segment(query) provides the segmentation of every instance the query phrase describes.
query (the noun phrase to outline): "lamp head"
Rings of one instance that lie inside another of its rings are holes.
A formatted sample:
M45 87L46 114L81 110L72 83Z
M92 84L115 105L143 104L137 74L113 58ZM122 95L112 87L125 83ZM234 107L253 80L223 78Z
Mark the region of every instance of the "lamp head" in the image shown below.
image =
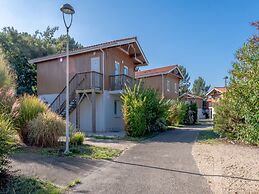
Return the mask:
M64 14L68 14L73 15L75 12L74 8L69 4L63 4L60 9L62 13L63 11Z

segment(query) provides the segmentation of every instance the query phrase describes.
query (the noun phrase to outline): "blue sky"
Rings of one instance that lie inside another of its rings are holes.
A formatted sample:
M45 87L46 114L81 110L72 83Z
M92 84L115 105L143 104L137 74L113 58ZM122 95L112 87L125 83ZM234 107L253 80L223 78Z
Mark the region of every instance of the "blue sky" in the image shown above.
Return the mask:
M150 66L141 69L158 67L173 64L181 64L185 66L191 76L192 81L199 76L204 77L207 82L213 86L223 86L224 82L223 78L231 68L231 64L234 60L234 53L246 41L249 36L256 33L255 29L249 26L249 22L259 20L259 0L173 0L169 1L133 0L72 0L65 1L61 0L46 0L42 1L28 0L0 0L1 4L0 11L0 28L7 26L12 26L21 31L32 33L38 29L45 30L47 26L59 26L60 29L57 35L65 33L64 27L59 9L63 3L69 3L74 6L76 12L71 30L71 34L74 38L85 46L106 41L132 36L137 36L140 43L150 63Z

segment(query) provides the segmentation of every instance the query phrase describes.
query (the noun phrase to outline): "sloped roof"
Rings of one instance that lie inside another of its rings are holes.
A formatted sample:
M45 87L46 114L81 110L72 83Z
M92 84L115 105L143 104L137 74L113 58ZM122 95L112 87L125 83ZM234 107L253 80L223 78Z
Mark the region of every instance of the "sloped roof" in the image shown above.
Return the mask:
M167 74L171 72L175 69L177 68L181 76L182 77L183 77L181 73L179 67L178 69L178 65L171 65L169 66L168 66L157 68L146 70L135 72L135 77L137 78L146 77L155 76L153 75Z
M221 93L221 94L226 92L227 90L227 88L225 87L215 87L207 93L206 96L210 95L213 91L217 91Z
M186 98L191 98L204 99L202 97L195 95L194 95L190 93L186 93L182 94L179 98L182 98L186 96L188 97Z
M70 57L71 56L75 55L89 52L97 50L109 48L114 47L118 47L129 44L135 44L139 53L139 56L141 56L143 64L141 65L147 65L148 63L148 61L137 39L137 37L128 37L130 38L125 38L102 43L89 46L80 49L74 50L69 52ZM43 57L32 59L28 62L31 63L38 63L50 60L61 58L66 56L66 52L62 52L62 53L50 55Z

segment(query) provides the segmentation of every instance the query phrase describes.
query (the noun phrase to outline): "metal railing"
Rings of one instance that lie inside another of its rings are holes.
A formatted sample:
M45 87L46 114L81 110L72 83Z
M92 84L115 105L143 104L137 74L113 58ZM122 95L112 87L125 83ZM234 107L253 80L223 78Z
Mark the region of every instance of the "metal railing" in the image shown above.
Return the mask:
M93 71L89 72L76 73L69 82L69 102L73 101L76 97L76 90L89 90L93 89L98 90L102 90L103 88L103 75L100 73ZM64 88L54 100L51 104L50 107L52 110L59 114L65 109L66 99L66 87L64 87Z
M123 74L118 74L120 75L111 75L110 78L110 86L111 90L123 90L126 86L131 87L132 87L139 82L139 81L127 75Z

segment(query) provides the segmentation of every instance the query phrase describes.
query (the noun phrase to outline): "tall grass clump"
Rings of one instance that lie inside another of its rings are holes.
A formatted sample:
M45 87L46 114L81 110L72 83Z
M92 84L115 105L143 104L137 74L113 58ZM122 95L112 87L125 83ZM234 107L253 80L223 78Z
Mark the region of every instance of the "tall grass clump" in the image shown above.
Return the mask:
M48 109L47 105L36 97L34 96L24 95L19 101L19 105L15 108L17 109L15 115L16 115L15 119L15 123L18 129L19 133L20 136L24 143L28 144L28 129L27 125L29 121L33 120L35 118L41 113L47 112L49 110Z
M14 85L15 87L15 82L14 77L13 77L9 68L9 65L5 59L0 49L0 188L1 188L3 181L5 177L6 171L8 168L8 156L14 147L15 128L11 114L12 108L14 103L16 99Z
M73 133L70 139L70 143L74 145L82 145L84 141L85 137L85 134L81 132L77 132Z
M57 146L59 137L64 134L65 128L65 121L55 113L51 112L52 111L49 111L38 114L38 116L30 121L29 122L27 127L28 129L28 139L29 145L43 147L52 147Z
M156 91L152 89L146 89L141 87L141 82L132 88L126 87L121 97L122 101L122 108L123 116L125 124L125 129L126 133L130 136L138 137L143 136L151 132L166 129L166 118L168 113L169 105L168 101L164 100L165 99L160 99L160 97Z
M8 168L8 161L7 157L14 147L15 143L14 145L15 139L14 140L15 133L15 129L12 119L9 115L5 113L1 113L0 116L0 178L1 177L4 177L4 175L6 171ZM2 181L1 178L0 179L0 185Z
M9 88L15 86L15 82L14 79L15 81L13 74L11 72L11 68L10 70L9 64L5 58L3 53L1 49L0 50L0 88L4 88L9 87Z

